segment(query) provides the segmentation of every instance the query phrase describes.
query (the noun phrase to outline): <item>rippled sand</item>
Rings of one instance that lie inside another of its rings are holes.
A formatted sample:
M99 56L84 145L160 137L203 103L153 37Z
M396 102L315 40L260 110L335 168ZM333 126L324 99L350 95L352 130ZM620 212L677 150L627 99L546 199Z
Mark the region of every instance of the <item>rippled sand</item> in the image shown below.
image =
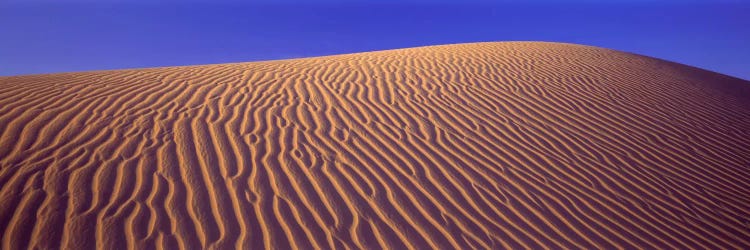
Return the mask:
M647 248L750 248L750 82L662 60L593 47L557 43L507 42L447 45L289 60L232 64L0 77L0 230L3 249L38 248L101 249L130 248L269 248L288 249L341 248L396 249L419 248Z

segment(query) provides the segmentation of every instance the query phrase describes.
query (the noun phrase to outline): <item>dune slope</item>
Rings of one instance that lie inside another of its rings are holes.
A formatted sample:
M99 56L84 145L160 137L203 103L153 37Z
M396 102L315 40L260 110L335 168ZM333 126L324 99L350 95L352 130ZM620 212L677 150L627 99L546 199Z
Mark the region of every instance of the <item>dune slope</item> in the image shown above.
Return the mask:
M656 59L594 47L555 43L511 42L448 45L290 60L232 64L4 77L0 78L0 225L3 250L29 247L79 249L154 248L366 248L370 249L443 248L750 248L750 82Z

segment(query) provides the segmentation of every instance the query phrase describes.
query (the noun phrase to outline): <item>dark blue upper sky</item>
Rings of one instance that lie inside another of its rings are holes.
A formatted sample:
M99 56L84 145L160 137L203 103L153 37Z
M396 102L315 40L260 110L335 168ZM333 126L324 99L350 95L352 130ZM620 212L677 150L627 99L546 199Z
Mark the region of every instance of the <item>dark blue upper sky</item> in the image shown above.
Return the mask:
M251 4L235 2L211 3L195 0L188 4L171 1L154 4L120 0L86 1L0 0L0 75L13 75L73 71L237 62L292 58L453 43L489 41L553 41L586 44L642 54L695 66L750 80L750 2L678 1L577 1L573 4L562 1L535 1L523 4L506 1L473 0L469 1L441 1L413 0L407 3L391 0L376 4L365 0L345 2L333 0L303 1L284 0L282 4Z

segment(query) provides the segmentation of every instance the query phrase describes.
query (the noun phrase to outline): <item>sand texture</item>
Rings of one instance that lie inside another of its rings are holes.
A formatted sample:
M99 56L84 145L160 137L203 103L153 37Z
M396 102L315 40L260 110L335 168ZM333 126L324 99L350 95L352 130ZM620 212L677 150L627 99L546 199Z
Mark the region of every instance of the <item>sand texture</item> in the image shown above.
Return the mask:
M750 82L683 65L606 49L568 44L533 42L504 42L449 45L266 62L0 77L0 230L2 249L42 248L87 249L155 248L400 249L504 248L601 249L625 248L668 249L709 248L750 249Z

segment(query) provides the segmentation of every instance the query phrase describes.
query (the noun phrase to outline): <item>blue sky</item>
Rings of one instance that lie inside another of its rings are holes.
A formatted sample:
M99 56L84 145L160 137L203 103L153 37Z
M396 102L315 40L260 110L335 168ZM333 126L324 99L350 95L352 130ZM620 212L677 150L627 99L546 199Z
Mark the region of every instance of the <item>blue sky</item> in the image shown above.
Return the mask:
M460 1L440 1L412 0L407 3L393 0L386 1L286 0L276 2L248 3L237 1L212 2L202 0L182 1L168 0L157 4L120 0L89 0L67 1L33 0L0 0L0 76L75 71L238 62L292 58L453 43L492 41L553 41L586 44L642 54L702 68L750 80L750 10L748 1L582 1L499 1L480 0Z

